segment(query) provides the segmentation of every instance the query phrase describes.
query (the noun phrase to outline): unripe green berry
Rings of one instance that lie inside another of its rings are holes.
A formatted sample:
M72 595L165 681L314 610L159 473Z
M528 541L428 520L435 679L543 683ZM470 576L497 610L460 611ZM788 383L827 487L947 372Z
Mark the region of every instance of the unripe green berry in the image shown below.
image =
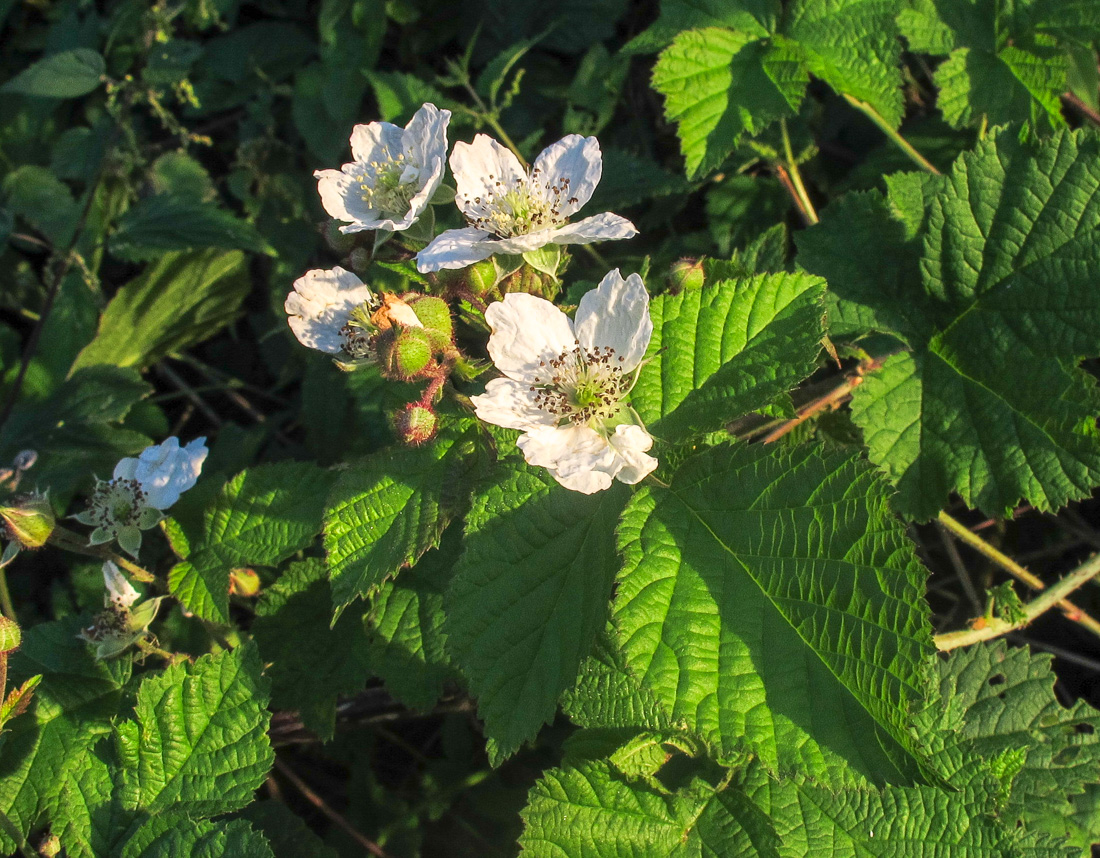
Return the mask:
M494 258L490 257L474 264L465 270L467 287L471 293L485 300L499 300L502 296L496 288L501 278L502 274Z
M17 542L21 547L31 549L39 548L46 543L56 524L56 518L48 498L44 495L38 493L16 497L11 504L0 507L0 515L9 538Z
M675 295L685 290L701 289L704 284L704 272L702 262L698 260L689 258L683 258L672 264L669 273L669 290L671 294Z
M383 374L388 378L400 381L410 381L424 375L433 360L433 349L429 333L422 328L408 327L393 327L387 335L379 339L379 356Z
M411 306L418 319L426 328L444 335L449 340L453 334L453 324L449 306L442 298L414 293L404 296L404 300Z
M419 403L410 403L401 412L396 415L394 423L396 432L403 442L412 446L418 446L425 443L434 437L438 427L438 418L432 409Z

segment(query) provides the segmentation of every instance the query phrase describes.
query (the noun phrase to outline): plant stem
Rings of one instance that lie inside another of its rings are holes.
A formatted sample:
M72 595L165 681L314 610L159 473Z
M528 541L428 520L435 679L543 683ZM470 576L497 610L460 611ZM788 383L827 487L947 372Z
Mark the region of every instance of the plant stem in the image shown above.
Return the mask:
M128 572L135 580L146 583L152 582L156 580L154 575L143 568L110 550L101 546L88 545L81 536L57 524L48 539L48 543L64 550L112 561L121 568Z
M314 806L344 831L371 854L377 858L388 858L387 854L383 849L352 826L346 819L327 804L322 797L318 795L287 765L276 756L274 765L277 770Z
M983 620L981 627L968 629L934 636L934 642L939 650L945 652L963 646L995 638L1024 627L1055 605L1065 606L1067 596L1100 573L1100 553L1092 557L1056 584L1049 588L1025 606L1023 618L1014 622L997 618Z
M6 578L6 570L0 566L0 608L3 612L3 615L13 622L17 622L17 618Z
M938 517L938 522L957 538L971 547L1027 586L1038 591L1044 591L1048 588L1043 581L992 545L976 535L968 528L945 512L941 512ZM1100 638L1100 623L1067 599L1063 598L1058 601L1059 607L1067 618L1077 623Z
M910 144L869 104L846 93L842 93L845 100L854 107L863 113L886 134L889 139L896 145L916 164L922 169L934 175L941 175L940 171L923 156Z
M780 124L785 160L786 158L785 170L789 175L790 186L793 190L795 199L803 216L810 225L819 223L819 218L805 188L797 162L794 157L785 119L781 119ZM780 171L781 180L785 179L784 172Z

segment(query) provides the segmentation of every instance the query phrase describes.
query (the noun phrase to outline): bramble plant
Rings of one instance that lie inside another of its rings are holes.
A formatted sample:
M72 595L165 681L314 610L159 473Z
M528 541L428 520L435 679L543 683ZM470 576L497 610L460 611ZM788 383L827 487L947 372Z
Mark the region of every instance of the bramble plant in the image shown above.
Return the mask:
M533 3L339 0L271 7L226 0L150 4L0 4L0 211L0 853L24 856L549 856L1086 858L1100 837L1100 634L1095 489L1100 486L1100 288L1100 2L908 0Z

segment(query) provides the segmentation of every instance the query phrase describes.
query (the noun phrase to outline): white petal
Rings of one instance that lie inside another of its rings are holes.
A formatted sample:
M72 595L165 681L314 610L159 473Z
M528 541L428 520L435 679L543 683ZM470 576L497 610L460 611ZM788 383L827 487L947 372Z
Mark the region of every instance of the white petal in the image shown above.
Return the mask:
M546 363L576 346L572 323L559 308L547 300L525 293L508 293L502 302L494 302L487 309L485 317L492 331L487 347L489 355L498 369L510 378L531 385L539 377L548 376L545 366L540 368L540 362Z
M419 168L423 168L437 159L442 163L447 153L447 127L452 113L448 110L441 110L427 102L414 115L406 126L404 136L405 151L412 153L412 162Z
M438 189L442 181L444 173L444 157L440 156L433 159L425 168L421 170L420 177L424 183L419 191L410 199L409 210L404 219L391 228L395 231L405 229L417 220L429 203Z
M615 475L621 466L621 460L598 433L586 426L568 426L559 428L542 428L526 433L517 442L528 464L546 468L560 484L571 490L589 494L609 488Z
M537 249L554 242L558 230L553 228L496 240L495 252L505 254L518 254Z
M526 175L519 161L511 151L487 135L477 134L472 144L456 142L450 156L449 162L456 182L456 203L465 214L468 210L467 201L472 207L476 198L484 199L503 188L510 188L517 182L526 183Z
M507 428L531 430L541 426L553 426L558 422L556 417L538 408L535 404L529 385L507 378L500 378L490 381L486 387L485 393L471 398L478 418L489 423Z
M294 282L294 292L289 293L284 305L290 327L299 341L304 345L331 354L338 354L342 348L341 328L345 325L352 309L370 299L372 291L353 274L338 266L330 270L311 270Z
M587 244L607 240L628 239L638 234L637 228L628 220L618 215L605 212L562 227L555 231L552 241L558 244Z
M122 574L116 565L111 561L104 561L102 568L106 590L105 605L109 607L113 605L120 608L128 608L141 596Z
M649 313L649 296L639 275L634 273L624 280L617 268L607 274L596 289L588 292L581 298L576 315L575 327L577 339L584 348L611 347L622 360L621 369L627 373L635 369L645 354L654 328Z
M128 457L120 460L116 465L112 475L113 479L117 480L121 479L126 480L131 480L135 478L135 473L139 462L138 458Z
M318 181L318 191L325 211L333 218L343 221L358 221L368 210L366 206L355 207L350 189L353 179L347 174L341 170L316 170L313 175ZM356 210L354 214L349 207L349 201ZM353 198L361 201L361 197L356 194Z
M615 478L626 484L634 484L640 481L657 467L658 460L646 454L653 444L652 438L642 427L631 424L618 425L610 441L612 447L624 463Z
M590 198L602 175L602 156L597 138L572 134L546 148L535 161L532 172L532 188L548 201L555 202L562 217L568 217L581 208ZM569 183L563 187L559 182L565 178ZM552 193L554 187L560 188L560 194Z
M356 125L353 129L350 139L351 148L354 160L358 162L387 161L401 153L405 130L388 122L374 122L363 125Z
M495 252L492 241L487 241L490 233L471 227L465 227L460 229L448 230L435 237L428 245L417 254L417 270L422 273L434 272L443 269L460 269L487 258Z
M184 448L179 447L178 439L173 436L160 445L147 448L140 454L135 476L146 495L145 502L154 509L165 510L172 506L183 492L191 488L197 480L203 464L208 454L204 437L196 438Z

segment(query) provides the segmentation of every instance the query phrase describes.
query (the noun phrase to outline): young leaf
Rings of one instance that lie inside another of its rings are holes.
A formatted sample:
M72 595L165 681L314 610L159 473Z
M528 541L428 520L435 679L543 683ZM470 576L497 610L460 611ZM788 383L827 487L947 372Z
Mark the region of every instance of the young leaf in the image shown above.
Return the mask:
M333 488L324 511L324 543L332 582L334 607L341 609L358 597L367 595L438 542L443 530L466 501L457 490L465 474L476 464L478 449L476 424L465 423L441 433L435 440L419 448L399 447L379 453L343 472Z
M653 298L650 307L654 330L644 365L631 395L631 403L656 436L668 438L720 428L726 422L767 405L812 373L822 334L824 282L819 278L801 274L771 274L738 281L728 280Z
M180 663L142 679L134 709L135 719L117 727L119 754L123 764L119 789L121 801L126 808L155 814L166 809L194 816L211 816L235 810L251 802L254 790L262 783L275 758L266 732L271 714L266 710L268 683L261 676L261 662L255 646L242 646L235 650L201 657L194 664Z
M772 771L801 770L823 779L850 780L854 774L878 782L918 777L919 757L908 729L907 710L920 693L929 645L923 571L899 523L890 516L885 480L861 461L804 447L788 451L738 445L713 448L685 462L666 489L647 487L635 494L623 515L618 537L624 560L613 616L630 671L654 694L675 722L682 722L709 743L721 760L751 751Z
M106 67L103 57L95 51L85 48L77 48L56 53L39 60L0 86L0 93L9 93L36 97L59 98L73 98L85 95L99 86L103 79Z
M205 248L233 249L274 256L275 251L252 225L214 204L187 197L164 194L146 198L133 206L121 218L109 244L111 254L128 261L158 260L165 252L194 250Z
M716 28L682 32L661 55L654 69L653 86L666 97L665 113L668 119L677 123L688 176L694 178L717 168L731 152L743 134L755 134L777 119L794 115L801 101L808 79L792 47L782 42L770 44L747 32Z
M877 297L870 286L880 262L864 254L838 266L839 253L819 252L831 240L840 248L875 246L885 231L894 231L893 247L906 229L884 218L878 227L867 229L868 217L854 223L841 213L829 214L799 242L801 264L827 277L839 296L871 309L881 325L907 342L913 351L892 356L853 393L852 418L863 429L872 461L886 469L899 487L897 506L904 513L923 520L939 511L951 491L958 491L966 503L999 515L1023 498L1042 510L1053 509L1100 486L1100 452L1094 420L1100 404L1094 381L1075 367L1080 358L1097 354L1100 337L1100 251L1093 237L1100 222L1100 139L1064 131L1045 141L1027 140L1003 131L960 158L945 181L931 185L918 270L907 252ZM890 209L878 203L875 210L888 217Z
M305 726L325 741L332 737L335 726L335 708L338 695L363 689L371 668L367 643L358 618L348 615L332 624L332 598L325 565L319 557L307 561L291 564L274 585L266 590L258 605L252 631L271 680L273 706L298 711Z
M275 565L312 543L321 526L321 502L333 480L333 474L308 463L284 462L245 470L231 480L203 514L202 534L187 534L191 554L169 572L169 588L185 607L204 619L224 623L228 622L229 575L231 567L249 565Z
M189 254L166 254L142 274L119 289L101 317L96 338L77 355L74 368L103 364L143 368L155 363L171 353L183 350L208 338L233 321L251 285L243 253L208 250Z
M476 494L466 521L465 549L445 596L447 645L477 699L488 736L496 742L500 758L512 754L554 715L560 693L574 684L580 663L589 654L597 633L606 623L611 583L618 564L612 533L626 496L622 486L587 496L564 489L543 469L531 469L515 456L502 460L491 484Z

